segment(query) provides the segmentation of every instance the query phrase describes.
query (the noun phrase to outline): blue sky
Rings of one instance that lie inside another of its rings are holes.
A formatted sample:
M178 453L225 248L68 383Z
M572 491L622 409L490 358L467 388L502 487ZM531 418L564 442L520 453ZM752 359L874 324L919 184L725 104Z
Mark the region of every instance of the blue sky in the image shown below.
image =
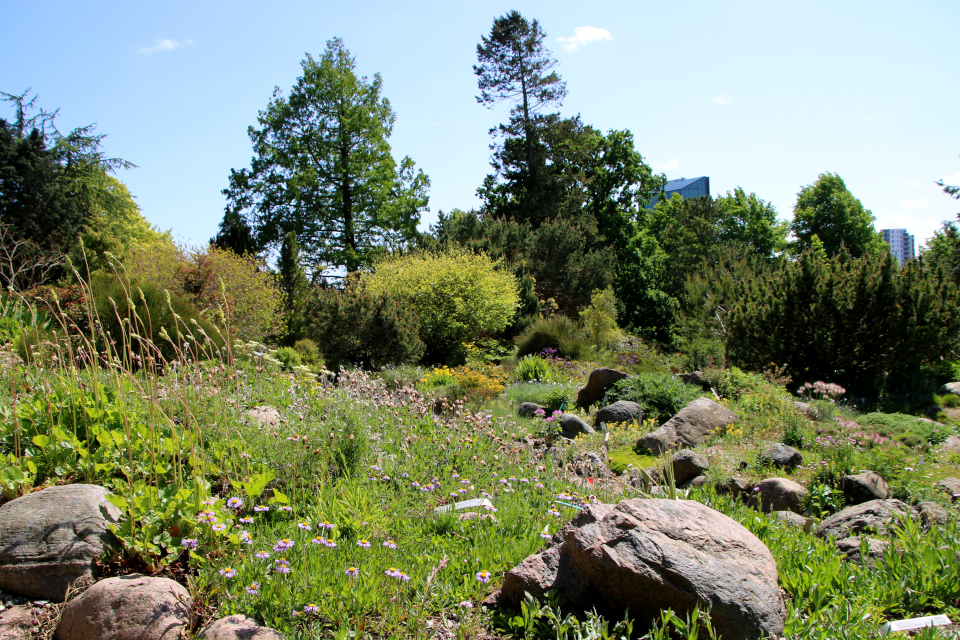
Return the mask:
M684 1L452 3L243 1L83 2L57 0L37 5L5 0L0 35L0 90L16 94L31 86L45 108L61 108L61 129L97 122L107 154L133 161L140 168L120 173L148 220L186 242L199 245L215 234L225 203L222 194L231 168L248 167L252 149L246 132L277 86L286 92L295 83L305 52L320 56L328 39L341 36L364 76L380 72L398 118L391 141L396 158L409 154L432 179L430 210L423 226L435 220L437 211L478 206L475 191L489 170L488 129L505 120L508 106L491 111L476 103L476 45L496 17L513 9L540 21L569 90L561 111L602 129L630 129L645 160L671 178L709 175L714 194L741 186L774 204L782 218L790 219L797 192L824 171L836 172L877 218L877 228L906 227L920 243L960 208L934 184L941 177L960 185L960 93L955 76L960 53L960 4L954 0L913 2L808 1L801 3Z

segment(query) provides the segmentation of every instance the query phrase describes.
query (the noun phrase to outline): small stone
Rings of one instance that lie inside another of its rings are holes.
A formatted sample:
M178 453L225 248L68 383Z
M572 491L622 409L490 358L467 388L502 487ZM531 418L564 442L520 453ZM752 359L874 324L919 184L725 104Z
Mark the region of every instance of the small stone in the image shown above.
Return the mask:
M798 514L802 513L802 505L809 492L806 488L794 481L783 478L768 478L756 484L753 494L750 499L750 505L755 508L759 507L765 512L788 510Z
M688 449L684 449L674 454L671 459L675 483L678 485L701 475L707 471L709 464L706 458L700 454Z
M532 418L536 416L538 410L539 410L545 413L546 409L540 405L532 402L523 402L518 409L518 417L527 418Z

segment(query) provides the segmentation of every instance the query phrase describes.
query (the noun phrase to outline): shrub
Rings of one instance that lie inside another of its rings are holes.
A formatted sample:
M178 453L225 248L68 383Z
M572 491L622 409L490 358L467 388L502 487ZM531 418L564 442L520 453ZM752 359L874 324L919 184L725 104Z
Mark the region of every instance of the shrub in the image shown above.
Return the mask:
M101 272L91 277L90 292L99 325L96 334L96 349L102 352L104 337L111 342L113 352L125 359L130 352L142 358L159 356L167 362L184 356L195 359L202 359L213 356L213 350L225 346L225 339L221 332L184 297L160 289L154 284L135 281L124 281L113 275Z
M531 354L523 357L518 361L514 373L514 379L518 381L545 381L550 379L551 375L550 363L545 359L536 355Z
M303 365L303 360L298 352L293 347L279 347L272 356L282 363L284 370L291 371L294 367Z
M602 290L598 289L593 291L590 304L579 313L584 332L589 338L594 348L598 354L603 351L609 349L619 338L621 334L617 324L617 300L612 286Z
M145 246L133 251L125 264L127 274L142 281L147 281L185 297L208 318L223 326L229 318L232 336L244 340L259 340L278 331L282 325L283 300L280 292L262 261L250 255L241 256L228 249L220 249L213 245L204 248L192 249L167 243L158 243Z
M745 372L736 367L724 368L709 368L704 372L703 379L718 395L724 398L737 399L744 393L756 391L769 384L762 375Z
M519 296L516 276L500 269L500 264L486 255L451 249L443 253L417 253L390 258L376 265L374 273L362 277L372 293L388 294L412 310L419 319L419 334L426 347L428 359L441 362L447 361L460 352L462 343L474 340L482 334L501 331L511 319L518 305Z
M543 398L542 404L549 412L558 411L571 407L575 401L575 392L567 386L557 386L546 393Z
M960 406L960 395L951 393L945 395L940 398L940 406L948 408L955 408Z
M510 405L516 407L526 402L532 402L545 407L552 402L557 404L554 410L560 408L555 399L574 397L575 389L563 384L549 382L529 381L511 384L505 388L502 394L503 400Z
M646 417L662 422L671 417L690 402L704 395L699 388L684 383L669 375L650 374L642 373L619 381L607 392L604 402L608 404L620 400L627 400L637 402Z
M385 365L417 361L424 353L424 343L419 339L417 317L409 310L404 308L390 295L371 292L361 284L352 281L344 291L316 290L306 304L308 322L306 331L318 347L328 365L335 368L347 363L381 369Z
M303 364L312 367L318 367L322 365L321 357L318 345L311 339L305 338L296 341L293 347L296 352L300 357Z
M381 369L380 376L384 381L388 389L398 389L409 386L413 386L421 380L422 376L422 371L421 367L413 365L389 365Z
M744 282L728 317L730 360L746 369L763 370L772 362L786 367L797 380L831 380L851 390L854 395L873 395L887 372L913 370L950 352L960 340L960 293L956 285L919 260L908 261L901 270L888 252L869 252L855 260L843 248L829 260L810 250L795 261L784 261L779 269Z
M575 323L566 316L554 316L539 319L516 339L519 357L531 354L538 354L547 349L553 349L558 357L574 360L579 359L586 350L587 344Z
M880 435L896 439L908 446L915 447L929 443L934 444L939 444L943 442L953 433L952 429L941 424L929 422L917 417L896 413L891 414L879 413L869 413L860 417L858 421L861 425L868 426L877 431Z

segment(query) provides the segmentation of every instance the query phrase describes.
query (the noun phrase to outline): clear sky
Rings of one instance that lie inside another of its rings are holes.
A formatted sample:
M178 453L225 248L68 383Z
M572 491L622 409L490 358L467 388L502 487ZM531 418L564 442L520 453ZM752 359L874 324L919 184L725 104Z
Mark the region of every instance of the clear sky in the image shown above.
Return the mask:
M214 235L222 215L229 170L248 166L253 152L246 132L277 87L286 92L296 81L305 52L320 56L328 39L341 36L363 75L383 74L384 92L398 115L391 142L395 157L410 156L432 179L430 211L424 215L424 226L435 220L437 211L478 206L475 190L489 171L488 129L506 119L507 106L491 111L476 103L476 46L495 18L513 9L540 21L569 91L561 111L603 130L629 128L644 159L671 179L709 175L714 194L741 187L774 204L782 218L791 219L797 192L823 172L836 172L877 219L877 229L905 227L921 242L960 209L934 182L941 177L960 185L960 89L955 77L960 54L960 3L955 0L758 2L650 1L371 2L203 0L151 2L53 0L40 4L1 0L0 90L16 94L31 86L46 109L61 108L61 130L96 122L107 154L129 160L140 168L118 174L135 196L147 219L189 244L201 244ZM0 106L0 118L13 112Z

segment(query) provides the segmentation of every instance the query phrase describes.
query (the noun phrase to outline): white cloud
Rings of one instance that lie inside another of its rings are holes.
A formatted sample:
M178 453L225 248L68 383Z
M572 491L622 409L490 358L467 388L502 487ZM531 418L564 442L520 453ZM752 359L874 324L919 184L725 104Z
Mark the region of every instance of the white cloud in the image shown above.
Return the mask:
M945 184L950 185L960 185L960 170L958 172L949 176L942 177L942 180Z
M192 44L192 40L188 40L181 42L168 38L157 38L156 44L150 47L144 47L138 50L140 54L147 54L147 55L159 52L172 51L177 49L183 45L187 45Z
M675 171L679 169L680 163L679 158L674 157L665 163L658 164L654 164L655 168L661 171Z
M722 95L724 96L719 96L712 99L711 102L720 105L725 105L730 104L731 100L730 96L726 95Z
M612 36L607 29L590 26L583 26L581 27L576 27L574 36L570 37L558 37L557 39L564 47L568 51L576 51L580 45L584 45L591 42L603 40L612 40Z
M906 207L911 209L928 207L930 203L925 199L920 199L914 200L906 199L908 200L903 200L901 204Z

